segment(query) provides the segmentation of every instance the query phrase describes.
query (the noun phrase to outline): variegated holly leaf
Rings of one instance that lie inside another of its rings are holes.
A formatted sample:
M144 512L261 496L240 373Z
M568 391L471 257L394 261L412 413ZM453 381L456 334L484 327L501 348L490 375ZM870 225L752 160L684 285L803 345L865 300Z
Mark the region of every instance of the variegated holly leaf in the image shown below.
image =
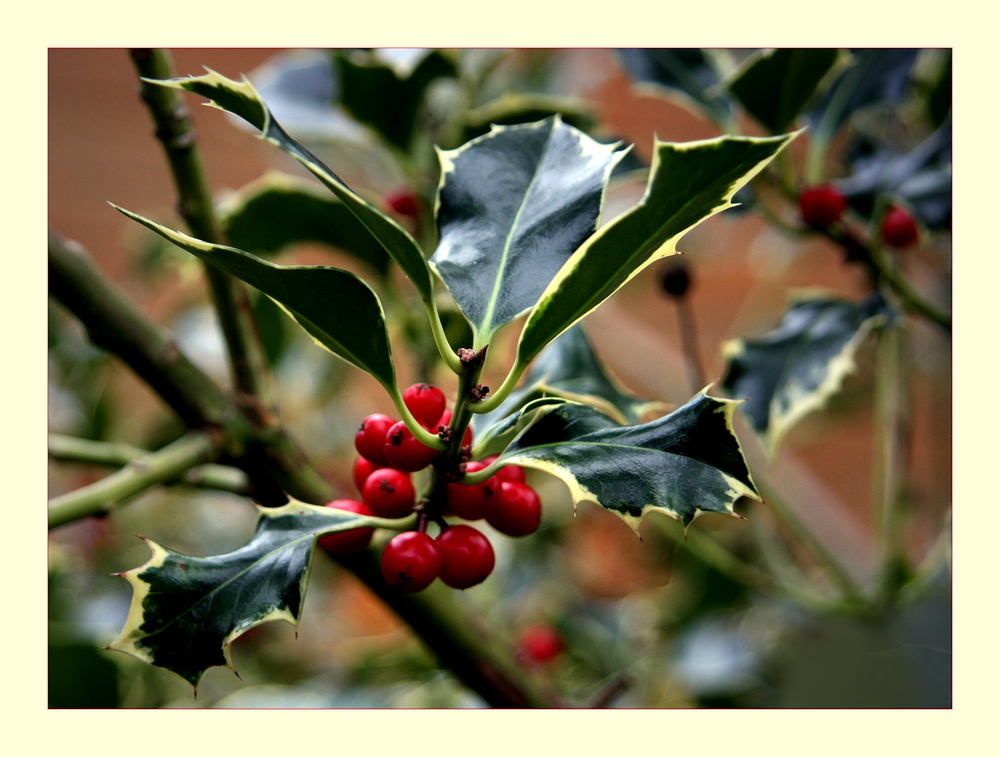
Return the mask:
M499 412L503 407L488 415L475 416L473 420L476 442L473 452L476 459L502 452L508 443L538 417L543 409L572 401L565 398L556 396L545 396L539 392L528 396L522 396L516 407L506 408L503 414Z
M376 294L363 280L348 271L328 266L284 266L275 264L234 248L205 242L168 228L134 213L115 206L122 213L159 234L180 247L258 289L278 303L323 347L374 376L392 394L396 393L395 375L383 310Z
M439 152L443 171L436 204L440 239L431 262L474 328L476 349L488 344L498 329L532 307L553 276L597 227L606 185L611 169L622 154L614 145L601 145L557 117L530 124L498 127L455 150Z
M190 557L145 540L154 552L145 564L122 574L134 588L129 613L120 635L108 647L177 673L195 686L210 666L232 666L229 644L249 629L264 622L284 620L296 625L299 621L316 536L362 527L398 526L399 521L390 522L337 509L313 506L293 500L279 508L261 508L256 533L246 545L228 554L208 557Z
M498 464L514 463L552 473L567 484L575 504L590 500L617 514L635 530L650 512L662 512L680 521L686 528L697 515L708 512L733 514L736 500L744 496L760 499L732 426L732 417L737 401L713 398L702 392L671 414L642 425L622 426L592 407L575 404L563 404L547 410L520 434L499 457Z
M609 374L594 351L580 324L570 328L550 344L533 363L520 388L511 393L503 403L490 413L474 416L473 425L478 437L487 429L532 401L542 397L556 397L593 406L622 424L635 424L646 413L665 407L663 403L639 399L627 394Z
M723 354L728 366L721 385L728 395L747 398L743 408L754 429L761 434L769 451L773 455L786 432L806 414L823 406L828 399L839 390L846 376L855 370L855 352L865 336L892 314L885 301L876 293L859 303L828 296L813 297L790 304L777 328L761 337L753 339L735 339L723 345Z
M681 237L704 220L732 206L732 196L753 178L795 135L768 138L730 137L687 143L657 142L645 193L639 203L601 228L578 248L542 293L527 320L518 345L517 362L522 368L528 366L546 345L598 306L650 263L676 253L676 244Z
M433 298L433 289L430 271L422 252L414 239L391 218L356 194L329 168L311 153L285 133L249 81L235 82L213 71L203 76L165 80L149 80L154 84L185 90L207 97L211 100L210 105L237 115L261 131L261 138L275 145L296 159L334 193L383 247L413 282L424 301L430 305Z
M850 57L844 52L834 48L812 48L804 49L783 48L761 51L748 58L728 88L749 114L775 135L790 129L803 109L829 79L848 63Z
M373 128L392 144L404 150L408 148L413 137L421 106L428 88L435 80L443 77L454 78L456 74L455 63L440 50L409 50L397 60L389 60L385 50L365 51L337 51L333 57L339 76L340 102L355 119Z
M390 260L384 249L345 205L330 195L317 193L309 184L287 174L271 172L247 185L231 196L218 209L228 242L233 246L257 255L273 254L287 246L309 242L326 244L349 254L370 266L381 275L386 275Z

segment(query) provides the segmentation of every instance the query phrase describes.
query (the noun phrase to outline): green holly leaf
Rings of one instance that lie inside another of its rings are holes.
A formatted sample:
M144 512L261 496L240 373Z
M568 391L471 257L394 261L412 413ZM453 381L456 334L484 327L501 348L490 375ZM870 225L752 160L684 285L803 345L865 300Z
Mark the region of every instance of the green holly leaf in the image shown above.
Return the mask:
M278 303L323 347L374 376L393 396L396 392L395 375L383 310L375 292L355 274L331 266L284 266L275 264L235 248L211 244L170 229L141 216L115 206L122 213L196 256L255 287Z
M608 373L596 354L580 324L570 328L550 344L533 363L520 388L511 393L503 403L490 413L474 416L473 423L478 438L487 429L532 401L544 397L557 397L595 407L621 424L636 424L644 414L663 407L663 403L638 399L626 393Z
M569 488L574 504L589 500L617 514L635 530L650 512L662 512L688 526L701 513L714 512L735 515L733 504L742 496L760 499L732 426L732 417L738 401L713 398L702 392L671 414L642 425L622 426L592 407L570 403L539 411L540 416L510 444L497 461L501 464L514 463L548 472L560 478Z
M390 259L383 248L345 204L331 196L317 193L310 185L286 174L271 172L245 186L227 199L219 209L220 218L228 241L232 246L259 255L273 254L287 246L308 242L317 242L331 246L349 254L370 266L383 277L387 273Z
M477 349L489 343L498 329L530 308L567 259L596 229L609 173L623 153L613 145L601 145L557 117L530 124L499 127L455 150L441 151L442 175L437 201L437 217L441 240L430 261L473 326Z
M386 141L404 150L408 148L413 137L421 106L428 88L438 78L455 78L456 71L454 62L440 51L432 50L415 51L407 59L393 62L385 59L387 51L356 51L338 51L333 58L339 74L340 102L354 118L378 131Z
M149 80L154 84L185 90L207 97L211 100L210 105L239 116L261 131L261 138L275 145L296 159L334 193L383 247L413 282L424 301L429 304L433 301L433 286L430 271L422 252L414 239L391 218L356 194L329 168L305 148L286 134L249 81L236 82L210 70L204 76L164 80Z
M387 521L332 508L318 507L293 500L279 508L261 508L256 533L246 545L228 554L208 557L191 557L145 540L154 553L145 564L121 574L134 588L128 617L119 636L108 647L177 673L196 687L206 669L215 666L233 667L228 645L251 627L270 621L283 620L297 626L307 585L313 547L317 536L362 527L399 526L399 521Z
M676 253L676 244L683 235L706 219L732 206L732 196L766 165L795 135L768 138L728 137L680 144L657 142L645 194L638 204L601 228L578 248L548 285L529 315L518 344L517 363L526 367L547 344L598 306L650 263Z
M784 48L760 51L749 57L728 88L750 114L773 134L779 134L790 129L803 109L826 82L849 62L849 54L834 48L813 48L803 49Z
M727 366L721 387L728 395L747 398L743 408L753 428L761 434L769 451L773 454L787 431L805 415L823 406L840 388L845 378L856 369L855 354L863 339L874 329L884 323L892 314L885 302L877 293L859 303L828 296L813 296L791 304L774 330L756 339L733 339L722 347Z

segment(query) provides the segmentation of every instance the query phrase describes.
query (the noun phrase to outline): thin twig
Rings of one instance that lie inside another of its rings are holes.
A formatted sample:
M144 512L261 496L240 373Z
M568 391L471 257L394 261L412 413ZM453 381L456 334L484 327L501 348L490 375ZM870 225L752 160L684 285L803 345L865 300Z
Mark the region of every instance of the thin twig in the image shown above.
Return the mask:
M685 295L673 298L676 303L682 340L683 349L690 379L692 392L697 393L706 385L704 372L699 358L695 318L690 301L690 297Z
M191 467L208 461L219 453L218 440L205 431L192 431L162 449L131 462L120 470L94 483L50 500L48 517L50 530L89 515L104 514L135 496L158 484L173 480Z

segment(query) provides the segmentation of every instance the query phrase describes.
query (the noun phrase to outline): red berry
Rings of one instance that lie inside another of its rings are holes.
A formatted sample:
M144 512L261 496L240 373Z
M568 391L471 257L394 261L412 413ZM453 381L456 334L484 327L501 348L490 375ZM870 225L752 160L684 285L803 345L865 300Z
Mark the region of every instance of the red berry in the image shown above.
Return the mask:
M524 470L521 466L511 464L501 467L494 476L499 481L509 481L525 483L526 477ZM498 455L493 455L483 459L483 463L490 464L498 458Z
M448 483L446 491L447 506L451 513L467 520L476 520L485 517L489 509L490 501L498 492L500 483L495 476L480 484L472 485L465 485L454 483ZM474 472L486 468L486 462L471 462L466 464L466 472Z
M438 455L438 450L426 446L415 437L402 420L392 426L385 437L384 448L385 455L391 467L401 471L411 472L423 469Z
M359 454L371 462L379 466L387 466L389 463L385 456L384 447L387 432L395 422L391 417L381 414L372 414L365 418L355 436L355 446Z
M431 584L442 570L442 555L435 541L426 534L414 531L397 534L386 546L382 554L381 567L383 576L388 584L398 590L409 593L419 592Z
M362 498L375 515L386 518L401 518L412 512L415 502L415 491L408 475L394 468L383 468L372 473L365 482L361 490Z
M847 206L846 200L839 190L829 184L804 188L800 193L798 200L800 214L802 219L807 225L817 228L826 228L840 219Z
M564 644L562 638L556 629L546 623L537 623L525 629L519 637L519 647L529 661L538 664L543 664L553 661L564 649Z
M419 209L418 199L415 194L411 192L407 189L403 188L385 195L385 202L392 211L400 215L411 217L418 217Z
M529 485L518 482L502 481L499 495L492 498L486 517L487 522L497 530L509 536L516 537L529 535L539 528L541 513L541 505L539 497Z
M495 555L491 544L487 537L471 526L457 525L446 529L437 538L437 544L443 560L440 575L442 581L451 588L464 589L480 583L492 572L495 564Z
M317 539L319 546L332 555L349 555L364 550L370 542L374 529L369 527L361 527L330 534ZM372 511L362 502L346 499L330 501L325 507L333 508L364 515L373 515Z
M452 410L445 410L439 420L437 425L446 427L450 425L453 415ZM471 426L467 426L466 430L463 436L463 446L469 446L472 444L473 434Z
M418 383L407 388L403 393L403 402L417 420L426 427L436 429L440 419L445 410L446 400L443 392L438 387L424 383Z
M911 215L899 207L891 207L885 215L881 225L881 235L885 243L897 248L906 247L916 242L919 236L917 224Z
M367 478L376 470L379 469L380 466L368 460L364 457L358 456L353 465L352 472L353 480L358 491L361 491Z

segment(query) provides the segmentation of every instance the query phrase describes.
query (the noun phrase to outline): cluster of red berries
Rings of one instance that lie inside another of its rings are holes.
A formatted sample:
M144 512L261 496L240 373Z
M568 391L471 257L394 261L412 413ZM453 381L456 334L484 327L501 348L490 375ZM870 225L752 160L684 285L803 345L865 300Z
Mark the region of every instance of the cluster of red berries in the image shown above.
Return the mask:
M501 533L514 537L527 536L539 528L542 507L538 495L526 482L523 468L508 464L483 483L469 485L447 482L443 503L422 501L421 506L443 529L435 540L422 530L402 532L389 541L382 554L382 572L389 585L404 592L419 592L439 577L448 586L464 590L481 582L494 570L495 554L487 537L470 525L448 525L443 516L454 516L471 521L483 519ZM359 456L353 465L353 478L362 500L335 500L327 506L383 518L403 518L419 507L410 474L436 462L440 453L416 439L404 423L378 413L364 419L354 439ZM445 408L445 397L439 388L426 384L414 384L403 393L404 402L416 420L429 430L445 432L453 414ZM318 544L333 555L347 555L367 548L374 529L359 528L320 537ZM495 458L463 463L452 475L483 470ZM472 429L467 428L462 441L463 450L471 447Z
M847 207L847 201L843 194L831 183L803 188L800 192L798 202L800 215L804 223L813 228L824 229L839 221ZM879 232L883 242L893 247L900 248L908 247L918 241L919 231L915 220L905 209L892 205L883 217Z

